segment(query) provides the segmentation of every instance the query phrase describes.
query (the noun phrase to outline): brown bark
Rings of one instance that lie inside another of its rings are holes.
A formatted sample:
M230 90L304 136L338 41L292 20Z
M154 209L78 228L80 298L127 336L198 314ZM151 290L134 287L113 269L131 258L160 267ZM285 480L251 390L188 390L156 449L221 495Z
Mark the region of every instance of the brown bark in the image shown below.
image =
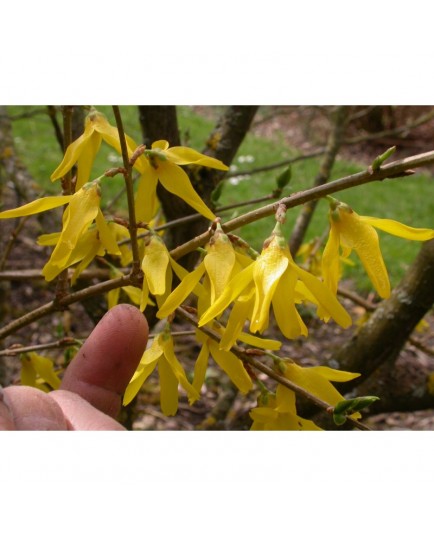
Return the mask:
M333 359L339 362L340 367L344 370L360 372L365 378L374 372L378 367L386 362L393 363L415 327L430 309L434 301L434 239L424 243L415 260L401 281L393 291L389 299L383 301L369 319L352 337L349 341L334 354Z

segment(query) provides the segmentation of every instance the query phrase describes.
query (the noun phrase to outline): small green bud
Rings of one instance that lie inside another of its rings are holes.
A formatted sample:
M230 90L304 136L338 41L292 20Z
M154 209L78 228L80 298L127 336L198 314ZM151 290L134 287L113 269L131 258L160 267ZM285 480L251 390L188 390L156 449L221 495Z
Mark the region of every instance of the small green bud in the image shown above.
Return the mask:
M278 189L282 190L283 188L287 186L291 179L292 175L292 173L291 166L288 166L276 179L276 184L278 188Z
M335 407L333 413L333 419L336 424L339 425L343 424L346 420L347 416L357 412L367 407L379 399L379 397L373 396L366 396L362 397L357 397L353 399L344 400L338 403Z
M396 146L393 146L388 149L382 154L376 157L369 168L368 168L371 174L375 171L377 171L381 166L391 155L395 153L396 149Z
M222 193L224 185L224 181L220 181L214 190L212 191L211 196L211 201L215 204L217 203Z

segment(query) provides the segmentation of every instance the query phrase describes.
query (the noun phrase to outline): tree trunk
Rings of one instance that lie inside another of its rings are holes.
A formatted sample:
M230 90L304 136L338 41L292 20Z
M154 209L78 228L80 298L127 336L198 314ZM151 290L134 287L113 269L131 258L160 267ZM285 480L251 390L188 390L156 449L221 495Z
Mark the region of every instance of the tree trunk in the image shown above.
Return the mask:
M387 362L394 363L407 340L415 327L430 309L434 301L434 239L424 243L415 260L401 281L393 291L389 299L383 301L377 308L370 318L353 336L350 340L333 355L332 359L337 361L341 370L360 372L364 378L370 375L381 365Z

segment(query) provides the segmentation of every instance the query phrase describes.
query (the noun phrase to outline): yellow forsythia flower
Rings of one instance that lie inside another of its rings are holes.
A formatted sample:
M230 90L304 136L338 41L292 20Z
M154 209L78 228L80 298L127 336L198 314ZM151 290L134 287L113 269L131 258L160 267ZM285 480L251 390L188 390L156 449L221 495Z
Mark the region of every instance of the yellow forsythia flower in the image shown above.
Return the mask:
M47 392L49 390L45 384L48 384L53 389L57 389L60 387L61 381L54 369L53 361L34 352L28 352L21 360L21 384L35 387Z
M390 284L389 279L380 248L378 235L374 227L394 235L411 240L424 241L434 238L434 230L421 228L413 228L393 220L358 215L350 206L332 198L330 202L330 234L322 257L322 271L325 284L336 295L340 275L339 262L339 250L341 246L343 256L347 257L354 248L361 261L373 285L380 297L387 299L390 295Z
M206 248L207 252L202 262L190 273L182 278L181 282L168 297L157 313L157 318L165 318L175 310L192 292L197 294L200 300L199 311L209 307L223 292L231 278L234 274L239 272L242 268L240 262L241 254L236 253L229 239L218 225L217 229ZM205 277L204 286L200 285L199 282L203 276Z
M183 368L177 359L174 352L173 338L167 329L154 338L152 345L145 351L139 365L130 382L124 394L123 404L128 405L137 394L144 382L158 365L158 371L160 379L160 404L163 413L168 416L176 414L178 407L178 385L180 384L187 393L189 402L192 405L200 396L196 389L189 383Z
M332 406L345 399L332 384L331 382L345 382L350 381L360 376L360 374L337 370L324 366L302 367L294 363L285 362L285 369L283 373L286 378ZM354 413L353 417L360 415Z
M158 180L164 188L182 199L206 218L214 220L215 216L202 200L193 187L186 172L178 166L185 165L192 165L205 166L225 171L229 168L218 160L207 156L187 147L169 147L169 143L163 139L152 143L152 149L147 151L137 161L144 167L139 183L135 204L137 219L148 222L154 217L157 206L157 196L156 191Z
M64 269L89 254L89 249L77 252L78 243L83 248L86 244L81 240L87 231L91 223L95 220L99 235L99 241L109 253L119 255L120 253L113 235L109 230L99 207L100 203L100 192L98 179L77 190L75 194L71 195L49 197L38 199L23 206L0 213L0 219L26 216L35 214L70 203L63 215L63 228L59 235L51 234L50 239L57 238L56 245L48 262L44 267L42 272L48 282L53 279ZM91 242L92 235L88 234L88 242Z
M73 195L68 206L63 215L63 227L56 246L53 251L49 260L44 267L42 272L47 281L54 279L59 272L70 265L69 260L76 250L79 240L87 231L92 222L97 218L97 227L100 230L105 222L104 217L99 213L100 195L99 186L97 180L90 183L86 184ZM111 241L110 251L119 254L117 246ZM99 236L107 236L104 232Z
M267 240L259 257L251 264L231 279L221 295L200 318L199 327L207 323L220 314L242 294L244 303L239 306L237 312L239 316L236 322L241 323L250 318L250 332L262 332L268 327L270 306L272 305L277 323L282 333L288 338L294 338L303 335L307 335L307 329L295 306L301 292L305 299L320 305L341 327L348 327L351 323L351 318L327 287L316 277L297 266L293 260L286 242L281 231L281 224L277 223L271 238ZM298 279L302 284L297 286ZM249 299L253 301L248 304Z
M315 423L310 420L304 419L298 416L296 410L296 398L294 392L279 384L276 389L276 394L268 394L259 396L258 407L254 408L249 414L253 421L251 428L254 431L277 431L284 430L307 431L320 431L321 429Z
M118 129L110 125L104 115L98 111L92 110L85 119L85 124L84 133L67 147L63 160L52 174L50 179L53 181L62 178L77 162L77 177L76 190L80 189L82 186L88 182L95 157L103 140L111 146L119 153L121 153L120 139ZM131 156L137 145L129 136L126 136L126 140L129 156ZM144 170L142 161L136 161L135 166L141 174Z
M141 266L144 276L140 306L140 310L143 311L149 302L149 293L153 294L156 298L158 304L161 305L171 290L172 278L172 269L178 277L183 278L189 273L172 258L163 241L158 235L153 234L150 238L149 242L145 246Z

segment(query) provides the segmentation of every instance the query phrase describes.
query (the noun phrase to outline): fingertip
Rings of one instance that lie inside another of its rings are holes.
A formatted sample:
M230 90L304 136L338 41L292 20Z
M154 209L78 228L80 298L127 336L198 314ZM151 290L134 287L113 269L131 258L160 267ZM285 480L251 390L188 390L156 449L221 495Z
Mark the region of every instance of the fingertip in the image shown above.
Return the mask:
M111 416L116 415L120 408L121 397L139 363L147 344L149 328L145 317L136 307L126 304L120 304L109 310L96 327L68 367L61 385L61 389L69 390L80 395L97 408Z

